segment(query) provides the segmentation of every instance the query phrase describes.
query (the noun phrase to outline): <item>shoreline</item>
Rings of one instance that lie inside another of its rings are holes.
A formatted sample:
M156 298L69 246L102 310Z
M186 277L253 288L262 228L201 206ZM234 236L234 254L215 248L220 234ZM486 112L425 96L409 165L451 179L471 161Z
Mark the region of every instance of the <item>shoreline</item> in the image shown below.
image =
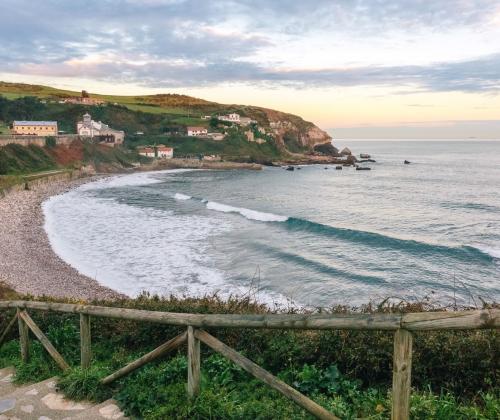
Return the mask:
M96 280L82 274L59 257L53 249L44 227L45 221L42 207L42 203L51 197L64 193L83 184L105 177L172 169L209 169L230 170L234 169L261 170L262 165L233 162L216 162L179 159L172 162L164 161L151 165L144 165L133 170L126 170L109 173L92 174L88 172L79 173L78 178L56 177L58 176L44 178L41 182L15 184L0 191L0 264L0 280L18 293L38 297L67 298L86 301L101 300L127 299L130 297L102 285Z
M94 181L97 177L88 177L72 180L57 180L38 185L34 189L13 191L0 199L0 239L0 280L20 294L29 294L37 297L46 296L90 301L95 300L123 299L128 297L100 284L96 280L83 275L60 258L53 250L44 227L44 218L42 204L49 197L60 194L85 183Z

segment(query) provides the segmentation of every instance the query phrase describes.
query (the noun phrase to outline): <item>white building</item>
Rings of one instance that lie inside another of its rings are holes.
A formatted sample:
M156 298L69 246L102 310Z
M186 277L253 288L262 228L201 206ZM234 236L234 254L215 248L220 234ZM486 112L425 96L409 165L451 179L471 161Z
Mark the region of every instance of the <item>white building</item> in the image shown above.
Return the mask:
M187 127L187 132L188 136L207 136L208 132L209 131L205 128L203 127L199 127L189 126L191 127Z
M256 123L256 121L251 119L252 118L246 117L240 117L240 124L243 126L247 126L253 123Z
M172 159L173 157L173 148L164 146L158 146L157 149L157 156L158 158L167 159Z
M236 113L232 113L227 115L218 116L218 119L222 121L232 122L238 124L240 124L240 115Z
M137 148L137 153L138 151L139 155L151 158L154 158L155 156L155 150L151 147L139 147L141 148Z
M100 137L104 139L104 142L112 146L123 143L125 134L124 131L117 130L113 129L100 121L96 121L92 120L91 115L87 113L85 113L82 121L77 122L77 134L83 137L91 137L89 138Z

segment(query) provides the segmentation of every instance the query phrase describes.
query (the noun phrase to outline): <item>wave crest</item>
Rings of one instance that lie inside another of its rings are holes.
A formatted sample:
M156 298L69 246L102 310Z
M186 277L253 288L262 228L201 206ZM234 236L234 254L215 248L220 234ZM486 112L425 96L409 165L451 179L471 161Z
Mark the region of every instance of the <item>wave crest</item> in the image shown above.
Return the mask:
M286 222L289 217L277 215L272 213L268 213L252 210L245 208L235 207L211 201L206 202L206 208L208 209L225 213L237 213L243 216L248 219L253 220L265 222Z

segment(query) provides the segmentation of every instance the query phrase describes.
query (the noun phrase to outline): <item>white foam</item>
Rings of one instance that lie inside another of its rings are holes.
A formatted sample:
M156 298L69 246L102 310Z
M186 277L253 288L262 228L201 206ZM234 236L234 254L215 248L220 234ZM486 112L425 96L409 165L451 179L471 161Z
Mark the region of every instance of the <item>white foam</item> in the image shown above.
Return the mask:
M184 194L178 193L177 192L174 196L175 199L178 200L189 200L193 197Z
M207 209L213 210L226 213L238 213L248 219L253 220L267 222L284 222L288 220L288 217L284 216L277 215L272 213L261 212L244 208L236 207L231 206L211 201L206 204Z
M84 184L78 188L82 191L95 190L120 187L149 185L163 182L165 180L160 176L164 174L192 171L190 169L173 169L169 170L145 172L142 172L124 175L120 175L104 178L90 183Z
M131 296L146 290L154 293L184 295L202 295L220 289L228 289L223 272L217 268L209 255L210 238L223 233L232 228L229 222L205 216L175 214L171 211L131 206L119 203L113 199L100 198L93 194L77 189L64 194L52 197L43 204L45 219L45 228L54 251L65 261L81 273L98 281L104 285ZM125 185L141 185L150 178L142 176L106 180L105 186ZM103 188L98 184L97 189Z
M494 258L499 258L500 260L500 249L497 249L484 246L480 246L476 245L475 247L481 251L489 255Z
M241 296L248 292L248 285L238 285L228 281L224 272L218 268L210 253L211 239L232 229L231 221L200 215L184 215L165 210L132 206L79 189L75 189L67 193L52 197L43 203L46 231L53 249L62 259L82 274L95 279L101 284L130 296L136 296L143 291L165 295L190 296L201 296L217 292L222 298L237 295ZM94 187L98 189L120 185L142 185L151 178L139 176L111 178ZM272 306L275 302L283 303L287 299L276 293L268 292L259 294L259 301Z

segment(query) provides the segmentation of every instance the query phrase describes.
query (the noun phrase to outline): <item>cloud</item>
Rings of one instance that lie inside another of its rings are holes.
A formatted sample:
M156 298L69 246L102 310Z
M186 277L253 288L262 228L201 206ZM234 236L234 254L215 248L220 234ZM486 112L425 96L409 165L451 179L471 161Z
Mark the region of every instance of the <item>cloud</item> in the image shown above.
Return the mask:
M307 87L312 88L366 86L386 86L403 90L394 90L395 93L459 91L464 92L500 93L500 54L468 61L452 63L439 63L428 66L376 66L349 68L312 69L296 70L262 67L249 61L219 59L214 61L192 60L187 57L175 59L155 59L135 60L130 56L119 56L111 54L93 60L85 59L74 59L63 62L37 63L25 63L8 66L8 71L22 74L58 77L83 77L106 81L120 81L124 83L136 83L144 86L169 87L197 87L225 83L245 83L267 85L279 85L300 88ZM408 106L422 106L417 103Z
M306 37L312 32L322 33L367 34L377 37L388 31L412 28L416 31L437 31L457 27L485 28L500 13L499 2L488 0L433 1L413 0L317 0L311 3L297 0L218 0L75 0L68 2L57 0L2 0L0 7L0 72L56 77L92 78L96 80L129 82L139 85L161 87L181 87L204 86L225 83L243 83L307 87L372 85L397 87L403 91L437 91L498 92L500 83L500 53L468 60L428 65L335 67L323 68L285 68L280 57L280 47L291 37ZM256 58L264 50L269 57L266 62Z

